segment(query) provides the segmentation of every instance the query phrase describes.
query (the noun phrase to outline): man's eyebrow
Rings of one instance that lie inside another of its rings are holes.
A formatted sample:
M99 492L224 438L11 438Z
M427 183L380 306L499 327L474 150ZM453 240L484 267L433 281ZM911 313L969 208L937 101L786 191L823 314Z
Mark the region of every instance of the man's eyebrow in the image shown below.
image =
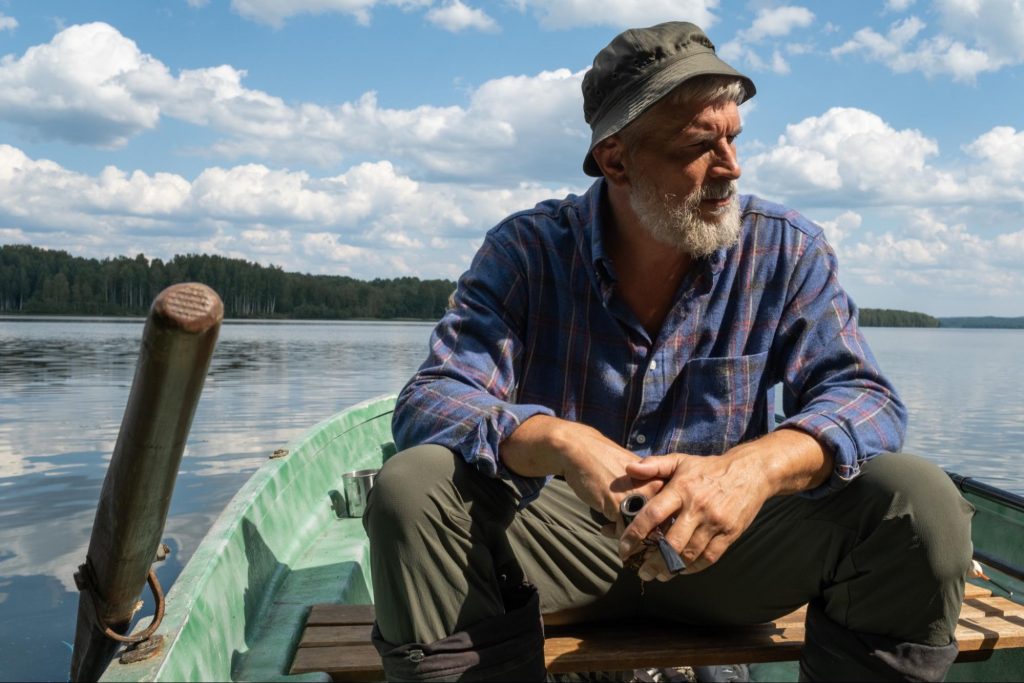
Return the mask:
M743 129L742 124L736 128L727 130L723 135L716 130L683 128L677 136L688 144L692 144L715 140L720 137L735 137L742 133Z

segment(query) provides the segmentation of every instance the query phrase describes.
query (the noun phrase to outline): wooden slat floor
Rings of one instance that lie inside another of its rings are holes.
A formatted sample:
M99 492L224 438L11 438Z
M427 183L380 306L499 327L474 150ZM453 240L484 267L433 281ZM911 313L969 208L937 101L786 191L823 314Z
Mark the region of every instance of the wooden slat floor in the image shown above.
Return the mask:
M791 661L799 658L804 638L804 607L773 622L749 627L717 628L692 628L666 622L621 622L553 627L546 628L545 654L548 670L553 673L620 670L687 665L691 666L729 662L766 662ZM337 681L383 680L379 657L369 640L374 606L322 604L312 607L290 670L292 674L325 671ZM978 659L997 649L1024 647L1024 606L991 594L988 590L968 584L956 634L960 647L959 661Z

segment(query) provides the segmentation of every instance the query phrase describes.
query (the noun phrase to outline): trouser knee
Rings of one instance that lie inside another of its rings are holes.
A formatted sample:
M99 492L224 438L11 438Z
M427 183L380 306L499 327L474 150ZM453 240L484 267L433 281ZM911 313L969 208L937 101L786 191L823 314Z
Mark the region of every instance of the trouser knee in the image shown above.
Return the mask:
M882 522L904 530L908 538L900 550L920 555L937 581L954 581L962 579L969 567L972 553L971 532L971 519L974 509L961 495L947 474L934 464L920 457L904 453L893 453L878 456L864 465L859 484L872 502L882 512Z
M436 506L437 490L451 481L454 455L450 450L437 445L424 445L401 451L393 456L383 465L374 482L363 521L368 534L393 539L404 530L416 525L429 508Z

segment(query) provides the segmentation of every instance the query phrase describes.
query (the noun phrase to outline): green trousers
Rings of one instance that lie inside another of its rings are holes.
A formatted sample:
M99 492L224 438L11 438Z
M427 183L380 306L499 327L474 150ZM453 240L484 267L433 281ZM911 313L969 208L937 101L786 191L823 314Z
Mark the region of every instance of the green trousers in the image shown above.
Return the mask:
M772 620L810 603L802 677L817 680L940 680L957 654L954 635L972 551L970 528L971 508L940 469L920 458L905 454L883 454L866 463L860 476L843 489L819 500L790 495L769 500L751 525L715 565L699 573L642 584L636 573L623 567L616 553L617 541L603 537L589 510L562 480L552 480L537 500L520 510L515 490L505 481L487 478L443 447L423 446L399 453L386 463L375 482L364 521L370 540L372 578L376 605L378 648L439 642L482 623L492 624L509 610L503 587L526 582L536 587L541 612L564 622L655 616L692 624L748 624ZM459 680L460 673L447 666L448 679Z

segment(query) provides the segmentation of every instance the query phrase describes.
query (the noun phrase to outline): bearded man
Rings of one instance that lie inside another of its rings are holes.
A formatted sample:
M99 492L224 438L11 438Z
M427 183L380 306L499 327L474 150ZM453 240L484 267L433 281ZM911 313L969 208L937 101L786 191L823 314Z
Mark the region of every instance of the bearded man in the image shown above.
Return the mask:
M584 114L594 134L582 168L597 179L584 195L548 201L507 218L489 232L432 337L429 357L400 394L392 427L401 452L385 464L372 492L366 517L377 618L375 640L390 680L538 680L544 677L541 613L548 623L656 615L697 625L767 622L810 602L801 675L810 680L939 680L957 655L953 634L971 554L970 509L941 470L919 458L901 453L907 411L873 357L857 325L856 309L838 282L836 260L820 228L790 209L736 191L741 172L734 143L741 130L738 105L755 94L754 83L718 58L708 37L692 23L674 22L622 33L597 55L583 82ZM648 501L627 527L619 504L636 493ZM781 385L783 422L774 425L775 385Z

